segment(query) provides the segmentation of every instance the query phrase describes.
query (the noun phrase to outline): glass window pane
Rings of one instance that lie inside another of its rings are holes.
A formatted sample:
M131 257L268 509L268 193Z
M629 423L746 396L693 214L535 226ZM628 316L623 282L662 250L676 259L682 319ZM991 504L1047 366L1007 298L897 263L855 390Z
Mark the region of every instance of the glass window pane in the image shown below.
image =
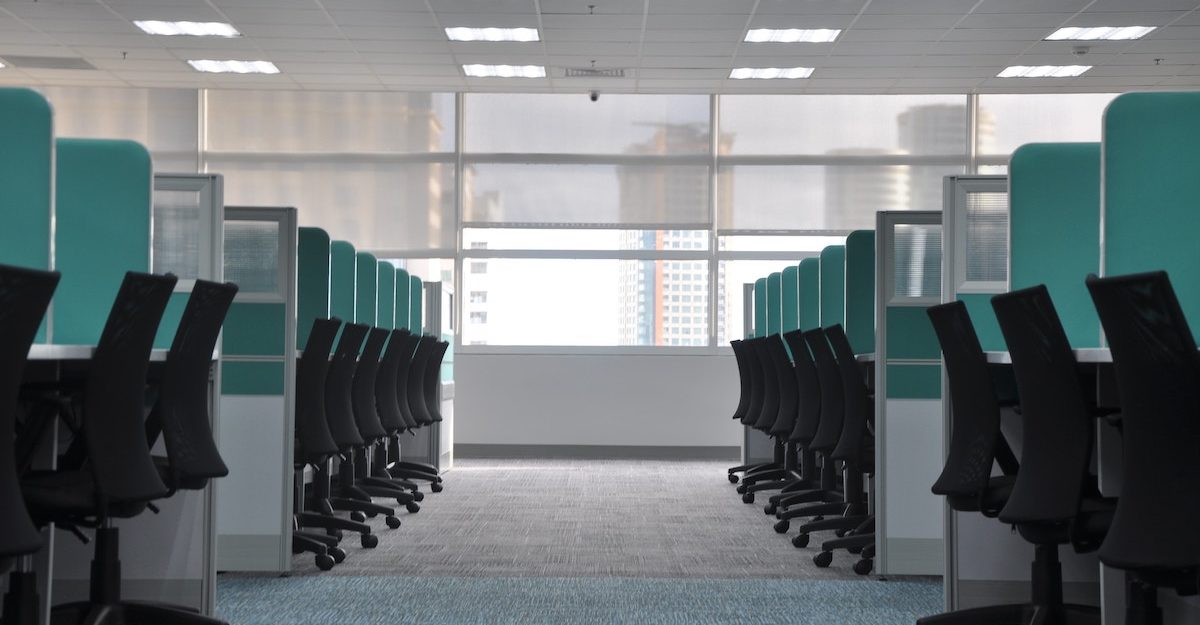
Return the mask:
M454 148L454 95L448 93L210 90L207 94L207 149L215 152L344 153L414 153L451 152Z
M942 206L942 180L945 175L962 174L965 168L961 166L850 165L806 166L738 166L722 168L719 178L718 225L723 230L846 230L875 228L875 212L882 210L940 210Z
M894 298L941 298L942 225L938 224L900 224L895 227L894 238Z
M1104 109L1117 94L981 94L979 98L979 110L977 122L978 150L979 154L1009 154L1022 144L1033 142L1056 142L1101 141L1101 125Z
M156 190L153 195L152 271L156 273L172 273L182 280L193 280L201 277L200 272L200 193L195 191Z
M464 249L473 250L483 249L492 250L683 250L698 251L707 250L709 246L709 230L623 230L601 229L531 228L463 228Z
M224 225L224 279L239 285L239 292L245 294L276 294L283 296L280 283L279 223L274 221L226 221Z
M464 105L464 133L465 151L476 153L666 154L708 154L710 149L709 114L709 97L705 95L658 95L604 94L597 102L591 102L582 94L476 94L466 94Z
M1007 282L1008 227L1009 215L1007 193L976 192L966 194L966 280L970 282Z
M542 165L478 163L467 167L465 174L464 221L470 224L520 224L626 226L684 225L706 227L710 222L708 202L708 168L703 166Z
M269 157L224 156L208 159L208 170L224 174L226 205L273 206L295 206L300 225L322 227L335 239L352 241L358 249L372 251L405 250L453 250L455 246L454 203L454 165L450 163L401 163L370 160L275 160Z
M793 154L851 156L866 154L909 154L965 156L967 134L966 97L961 95L761 95L721 95L720 110L721 138L719 150L723 154L759 154L770 155Z
M719 249L723 251L767 251L792 252L807 252L818 253L828 246L845 244L845 236L837 235L826 236L822 235L811 236L807 235L733 235L719 237Z

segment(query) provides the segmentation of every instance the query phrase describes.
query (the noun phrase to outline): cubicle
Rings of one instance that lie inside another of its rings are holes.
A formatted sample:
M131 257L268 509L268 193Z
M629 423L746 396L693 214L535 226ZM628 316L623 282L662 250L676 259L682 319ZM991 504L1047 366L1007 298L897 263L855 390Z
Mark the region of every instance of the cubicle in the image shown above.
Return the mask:
M822 327L828 327L835 324L842 324L845 330L845 245L835 245L825 247L821 252L819 262L819 287L820 291L819 302L819 322Z
M807 331L821 327L821 260L817 257L812 257L801 260L798 266L799 296L798 319L798 328L803 331Z
M871 230L856 230L848 235L845 244L844 294L845 308L844 313L846 334L854 352L861 356L873 356L875 349L875 339L876 253L875 232Z

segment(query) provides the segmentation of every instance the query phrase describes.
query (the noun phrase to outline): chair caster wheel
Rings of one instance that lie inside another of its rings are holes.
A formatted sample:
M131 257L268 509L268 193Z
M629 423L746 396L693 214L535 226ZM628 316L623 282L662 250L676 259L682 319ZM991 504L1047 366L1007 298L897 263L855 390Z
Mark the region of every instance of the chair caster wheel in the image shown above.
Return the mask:
M849 553L857 555L862 553L863 549L860 547L853 547L851 548L847 548Z
M334 558L326 554L320 554L315 557L315 562L318 568L323 571L329 571L335 566L336 562Z
M410 513L414 514L420 511L420 505L414 502L409 502L406 506L406 510Z
M763 509L765 515L771 516L776 514L777 510L777 505L773 503L768 503L770 504L765 505Z
M789 530L790 526L790 521L785 519L786 520L781 520L775 523L773 527L775 532L780 534L784 534Z
M438 482L431 483L430 490L435 493L441 492L444 489L439 478Z
M856 574L864 576L870 574L873 569L873 560L869 559L861 559L853 564L853 570Z
M835 535L839 538L843 537L849 532L846 530L840 529L835 531Z
M370 512L367 514L367 518L373 519L377 517L379 513L375 512Z
M362 548L374 548L378 546L379 541L378 537L372 534L362 534L360 541Z
M343 540L344 534L342 530L338 529L334 529L330 530L327 530L327 535L331 536L335 538L339 541Z
M736 492L740 494L746 494L747 490L747 485L745 484L741 484L736 488Z
M819 515L810 519L814 522L818 522L824 520L824 519L823 515Z
M297 555L304 552L304 550L293 546L292 549L292 553L293 555Z
M412 494L414 501L421 502L425 499L424 493L417 491L412 491Z
M387 526L391 529L398 529L401 525L401 520L394 516L389 515L386 519Z
M361 523L366 521L366 516L363 512L355 511L350 514L350 520Z
M341 563L346 559L347 554L344 550L339 547L328 548L327 552L333 559L335 563Z
M755 497L754 493L749 492L742 495L742 502L746 504L750 504L754 503Z
M733 484L737 484L739 482L739 478L740 477L735 474L729 474L728 477L729 482Z
M813 557L813 561L816 566L820 568L827 568L832 563L833 557L832 552L822 551L817 554Z
M792 539L792 543L794 547L799 548L804 548L808 546L810 538L808 534L799 534Z

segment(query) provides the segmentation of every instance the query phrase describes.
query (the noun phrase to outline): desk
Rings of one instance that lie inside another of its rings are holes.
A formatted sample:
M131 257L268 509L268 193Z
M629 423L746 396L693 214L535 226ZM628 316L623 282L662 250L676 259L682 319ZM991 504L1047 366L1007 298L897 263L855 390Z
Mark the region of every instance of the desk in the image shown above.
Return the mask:
M94 354L96 347L88 345L33 344L30 349L27 358L32 361L89 361ZM154 349L151 353L151 362L165 362L169 349ZM212 360L216 360L216 354Z
M1111 351L1107 348L1083 348L1072 350L1078 363L1085 364L1093 364L1112 363ZM1010 365L1012 362L1010 354L1006 351L989 351L985 352L988 364L1006 364Z

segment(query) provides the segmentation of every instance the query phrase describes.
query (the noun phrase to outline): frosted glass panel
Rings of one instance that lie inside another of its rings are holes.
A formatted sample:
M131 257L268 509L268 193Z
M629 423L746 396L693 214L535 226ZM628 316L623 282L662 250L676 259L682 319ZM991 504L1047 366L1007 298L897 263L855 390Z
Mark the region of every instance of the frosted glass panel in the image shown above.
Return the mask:
M274 221L227 221L224 226L224 275L226 280L238 284L242 293L283 295L280 283L280 238L279 223Z
M200 208L201 194L196 191L154 190L153 203L153 273L172 273L182 280L196 279L200 277L200 246L201 228L210 228L207 218L202 224L200 218Z
M1007 282L1008 246L1008 198L1006 193L978 192L966 194L966 280L970 282Z
M932 298L937 299L941 297L942 235L942 226L938 224L900 224L895 227L893 243L894 265L894 289L893 294L895 298Z

